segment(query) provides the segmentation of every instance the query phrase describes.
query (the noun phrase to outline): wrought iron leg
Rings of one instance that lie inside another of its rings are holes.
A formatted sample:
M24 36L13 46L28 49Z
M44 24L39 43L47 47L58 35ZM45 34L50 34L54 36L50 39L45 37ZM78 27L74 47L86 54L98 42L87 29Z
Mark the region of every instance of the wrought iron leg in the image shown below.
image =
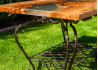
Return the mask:
M17 38L17 33L19 29L22 25L20 23L19 25L15 27L15 38L16 42L20 49L28 60L31 65L32 65L33 69L34 70L35 70L35 67L31 61L26 53L23 48L20 44Z
M71 70L72 66L73 63L77 52L77 45L78 41L77 36L77 32L75 28L72 24L72 22L70 22L70 26L71 26L74 32L75 40L75 46L74 53L71 60L70 64L68 68L68 70Z
M62 30L64 41L65 44L66 42L65 35L65 31L64 22L65 21L61 20L61 24Z
M64 31L63 30L63 35L64 37L65 35L64 34L65 31L66 36L67 50L66 57L64 68L64 70L66 70L69 59L69 44L70 46L69 39L67 26L67 22L66 24L66 28L64 25L64 21L62 20L61 19L61 24L62 28ZM65 37L64 38L65 41Z

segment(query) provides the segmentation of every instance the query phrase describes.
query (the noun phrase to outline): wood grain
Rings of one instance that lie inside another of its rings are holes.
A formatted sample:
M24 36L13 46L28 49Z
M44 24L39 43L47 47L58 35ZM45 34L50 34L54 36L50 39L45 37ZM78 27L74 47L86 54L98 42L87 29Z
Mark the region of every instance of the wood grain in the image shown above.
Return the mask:
M28 9L28 7L32 7L32 5L39 4L55 3L59 2L63 2L65 0L57 0L59 1L55 0L49 0L51 1L47 0L48 1L44 0L39 0L41 1L37 0L39 1L29 1L14 3L2 5L0 5L0 11L3 12L15 13L22 14L30 15L43 16L57 18L65 19L74 20L80 20L94 15L97 14L97 2L96 1L94 2L70 2L57 4L58 7L60 7L60 9L56 10L49 11L41 10Z
M78 20L86 18L91 16L97 14L97 2L67 2L69 3L64 3L62 7L63 7L63 9L52 11L49 16L52 17L65 19Z
M55 3L64 2L66 0L35 0L33 1L26 1L22 2L12 3L8 4L0 5L0 11L3 12L8 12L13 13L24 14L24 12L20 10L23 8L31 7L33 5L38 4L38 5L42 4Z
M97 3L95 2L68 2L66 3L61 3L56 5L59 7L63 7L64 8L65 6L65 9L67 5L67 7L70 6L90 6L97 5Z

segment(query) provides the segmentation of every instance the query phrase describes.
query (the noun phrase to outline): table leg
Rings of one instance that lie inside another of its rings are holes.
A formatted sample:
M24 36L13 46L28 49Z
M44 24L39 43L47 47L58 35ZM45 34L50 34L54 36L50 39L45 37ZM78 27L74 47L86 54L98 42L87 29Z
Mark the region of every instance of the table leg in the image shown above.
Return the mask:
M63 20L61 20L61 25L63 36L64 42L66 45L65 33L65 29Z
M15 38L16 42L20 49L28 60L31 65L32 65L33 69L34 70L35 70L35 66L34 65L29 58L29 57L26 53L23 48L20 44L17 38L17 33L19 29L22 25L20 23L19 25L15 27Z
M70 22L70 26L71 26L74 32L75 40L75 46L74 53L71 60L70 64L68 68L68 70L71 70L73 62L74 62L77 51L77 42L78 44L77 32L75 28L72 24L72 22Z
M63 36L67 35L66 36L66 39L67 47L66 60L65 61L64 70L68 69L67 68L67 66L69 59L69 46L70 46L68 33L67 24L66 22L66 28L64 25L64 20L61 20L61 24L63 31ZM65 38L64 36L64 40L65 42ZM65 31L65 35L64 33Z

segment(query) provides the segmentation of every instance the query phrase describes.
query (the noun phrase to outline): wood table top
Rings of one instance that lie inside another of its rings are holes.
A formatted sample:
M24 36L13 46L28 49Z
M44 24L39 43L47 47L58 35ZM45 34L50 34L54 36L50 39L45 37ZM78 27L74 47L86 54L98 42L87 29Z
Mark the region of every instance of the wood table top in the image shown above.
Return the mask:
M32 15L39 16L51 17L56 18L66 19L73 20L80 20L94 15L97 14L97 1L94 1L90 2L92 1L88 2L90 1L86 2L69 2L61 3L59 2L63 2L66 0L46 0L48 1L44 0L36 0L34 1L28 1L13 3L0 5L0 12L6 12L20 14Z

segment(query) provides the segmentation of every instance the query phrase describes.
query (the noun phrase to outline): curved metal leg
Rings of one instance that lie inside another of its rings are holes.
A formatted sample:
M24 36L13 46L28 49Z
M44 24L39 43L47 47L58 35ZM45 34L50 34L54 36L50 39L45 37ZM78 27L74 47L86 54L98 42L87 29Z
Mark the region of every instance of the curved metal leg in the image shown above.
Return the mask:
M32 65L33 69L34 70L35 70L35 67L31 61L26 53L23 48L20 44L17 38L17 33L19 29L22 25L20 23L19 25L15 27L15 38L16 42L20 49L28 60L31 65Z
M63 28L66 35L66 39L67 47L66 60L65 61L64 70L68 69L67 68L67 66L69 59L69 44L70 46L69 39L67 26L67 22L66 24L66 28L64 25L64 21L62 19L61 22L62 28Z
M77 52L77 45L78 41L77 36L77 32L75 28L72 24L72 22L70 22L70 26L71 26L74 32L75 40L75 46L74 53L71 60L70 64L68 68L68 70L71 70L72 66L73 63Z
M64 43L66 43L65 34L65 28L63 20L61 20L61 24L62 30L64 41Z

